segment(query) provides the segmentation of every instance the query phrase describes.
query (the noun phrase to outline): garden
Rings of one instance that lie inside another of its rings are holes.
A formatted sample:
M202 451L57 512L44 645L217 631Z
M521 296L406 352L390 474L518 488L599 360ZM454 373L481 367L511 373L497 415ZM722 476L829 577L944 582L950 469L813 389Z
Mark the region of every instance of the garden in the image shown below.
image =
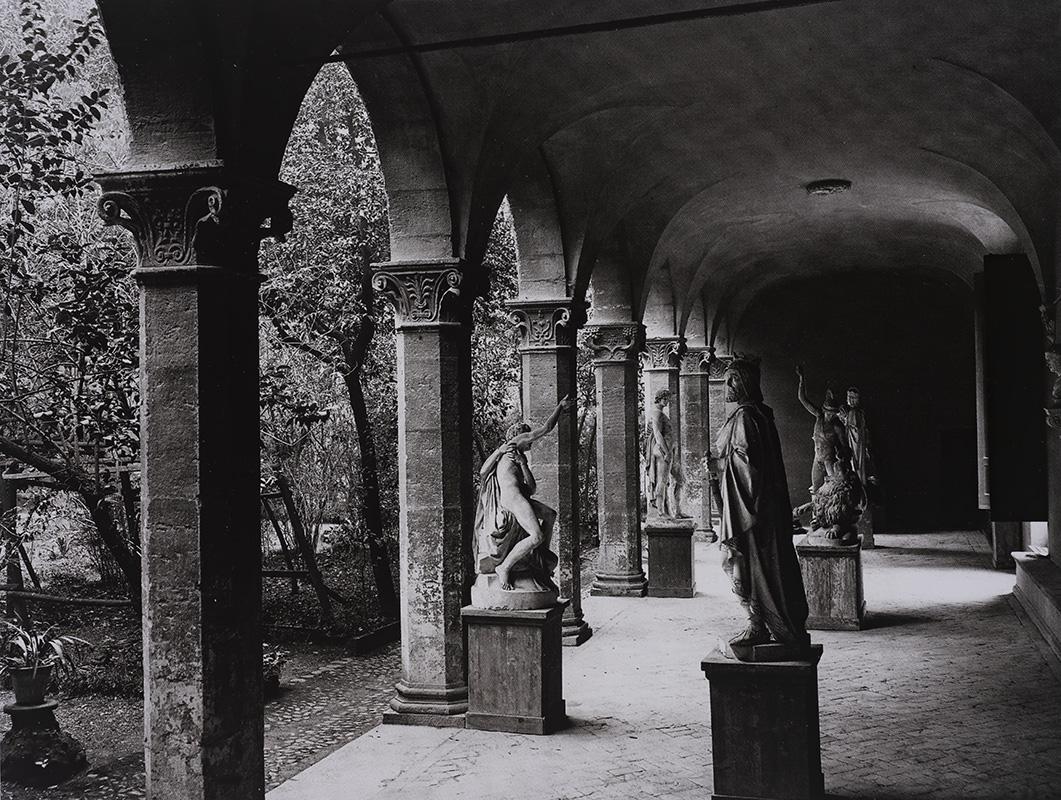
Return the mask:
M11 729L4 737L2 770L5 796L24 798L141 796L143 791L140 520L139 335L135 253L127 234L101 224L93 174L120 169L130 138L117 74L95 6L85 0L2 0L0 43L0 308L0 561L3 565L0 670ZM341 65L327 65L312 84L290 138L280 178L299 189L291 203L296 225L286 241L263 244L260 256L260 385L263 660L267 708L267 779L276 782L302 761L377 723L397 671L397 411L392 312L372 291L370 264L388 258L387 202L370 120L351 77ZM474 424L476 459L490 453L520 409L518 336L509 323L503 302L515 294L518 256L511 220L504 206L495 223L487 258L493 281L475 303ZM588 363L581 363L579 429L584 530L594 530L592 382ZM328 701L329 681L342 686L343 704ZM315 717L324 738L310 734Z

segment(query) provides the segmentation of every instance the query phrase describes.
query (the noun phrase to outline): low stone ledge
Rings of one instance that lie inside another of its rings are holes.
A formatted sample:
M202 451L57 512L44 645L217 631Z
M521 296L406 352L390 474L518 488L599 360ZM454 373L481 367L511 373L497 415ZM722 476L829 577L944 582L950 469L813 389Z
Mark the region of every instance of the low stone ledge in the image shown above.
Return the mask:
M1061 659L1061 567L1049 559L1034 556L1024 552L1013 552L1012 556L1016 566L1016 581L1013 592L1014 596L1034 623L1057 657Z

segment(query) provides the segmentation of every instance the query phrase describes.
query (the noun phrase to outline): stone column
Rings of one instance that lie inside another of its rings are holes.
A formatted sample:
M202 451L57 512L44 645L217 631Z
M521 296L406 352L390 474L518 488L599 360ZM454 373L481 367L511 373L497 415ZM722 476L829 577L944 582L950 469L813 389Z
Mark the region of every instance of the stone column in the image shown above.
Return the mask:
M561 414L554 433L537 442L528 454L536 481L538 499L558 512L551 546L559 558L557 580L561 597L570 600L563 617L563 644L577 646L589 638L593 631L584 619L581 603L581 558L577 468L578 462L577 412L574 405L569 412ZM512 321L521 331L522 391L523 416L534 425L542 424L553 412L558 402L567 395L577 400L577 365L576 332L584 317L583 307L573 308L569 297L550 300L516 300L507 303Z
M634 323L589 326L584 342L591 352L595 371L597 402L597 457L598 511L600 538L596 577L590 592L595 595L645 596L648 582L642 567L640 513L640 461L639 456L637 355L643 333L642 325Z
M682 449L686 479L694 476L700 488L698 496L690 493L690 508L686 509L697 521L695 531L704 534L710 541L714 541L716 536L711 521L711 495L704 463L704 458L713 445L710 436L710 385L706 362L710 359L712 348L690 348L682 360L680 373L682 417Z
M713 347L708 347L709 356L706 365L708 375L709 397L709 420L708 435L710 445L713 451L719 433L728 415L725 399L725 389L724 380L725 370L732 357L716 355Z
M471 553L472 491L470 320L459 290L462 277L460 261L442 260L427 262L397 262L375 265L374 288L390 301L395 311L399 437L400 577L402 676L383 722L389 723L463 727L468 698L461 615L466 596Z
M106 224L117 224L133 232L139 256L141 351L141 452L146 795L153 800L257 800L264 796L263 749L260 540L259 531L258 293L257 248L263 235L281 235L291 228L286 203L294 189L275 182L251 183L215 163L185 169L100 175L100 214ZM268 216L273 228L260 227Z

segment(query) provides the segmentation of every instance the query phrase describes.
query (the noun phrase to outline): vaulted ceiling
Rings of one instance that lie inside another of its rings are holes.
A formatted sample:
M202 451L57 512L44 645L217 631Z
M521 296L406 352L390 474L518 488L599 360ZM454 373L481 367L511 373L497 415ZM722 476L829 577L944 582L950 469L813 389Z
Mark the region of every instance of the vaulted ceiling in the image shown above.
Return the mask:
M139 162L164 152L173 161L213 156L276 169L302 94L322 60L338 48L366 97L380 144L392 206L392 229L404 229L416 256L446 248L472 262L482 252L499 204L523 184L547 185L556 229L542 238L562 242L560 287L582 296L605 276L626 291L630 315L640 319L650 298L669 309L647 311L650 319L698 317L715 330L771 282L833 270L914 267L968 280L986 253L1027 252L1049 291L1055 283L1061 129L1061 7L1053 0L645 0L311 0L297 5L279 0L229 0L211 8L170 0L100 0L111 41L125 80ZM806 185L821 178L850 181L844 193L808 194Z
M468 249L478 248L498 203L527 160L544 155L555 188L571 283L584 292L600 252L621 252L628 266L636 314L650 296L645 284L667 275L682 320L702 295L717 317L722 304L733 314L760 286L801 273L903 266L948 270L968 280L985 253L1025 251L1053 272L1061 119L1061 14L1055 2L967 2L908 0L723 3L602 0L595 3L393 0L376 23L358 26L345 43L355 77L371 82L374 57L358 58L356 53L397 42L421 44L587 24L690 9L714 9L708 16L623 30L574 33L516 42L461 46L411 56L432 101ZM850 181L850 190L832 195L808 194L806 183L831 177Z

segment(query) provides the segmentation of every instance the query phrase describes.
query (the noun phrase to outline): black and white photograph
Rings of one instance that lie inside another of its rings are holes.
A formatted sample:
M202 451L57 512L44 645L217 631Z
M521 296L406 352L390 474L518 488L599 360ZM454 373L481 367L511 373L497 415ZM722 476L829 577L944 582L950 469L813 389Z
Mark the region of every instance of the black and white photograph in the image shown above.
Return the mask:
M1058 800L1061 795L1061 30L1057 0L0 0L0 799L32 800Z

